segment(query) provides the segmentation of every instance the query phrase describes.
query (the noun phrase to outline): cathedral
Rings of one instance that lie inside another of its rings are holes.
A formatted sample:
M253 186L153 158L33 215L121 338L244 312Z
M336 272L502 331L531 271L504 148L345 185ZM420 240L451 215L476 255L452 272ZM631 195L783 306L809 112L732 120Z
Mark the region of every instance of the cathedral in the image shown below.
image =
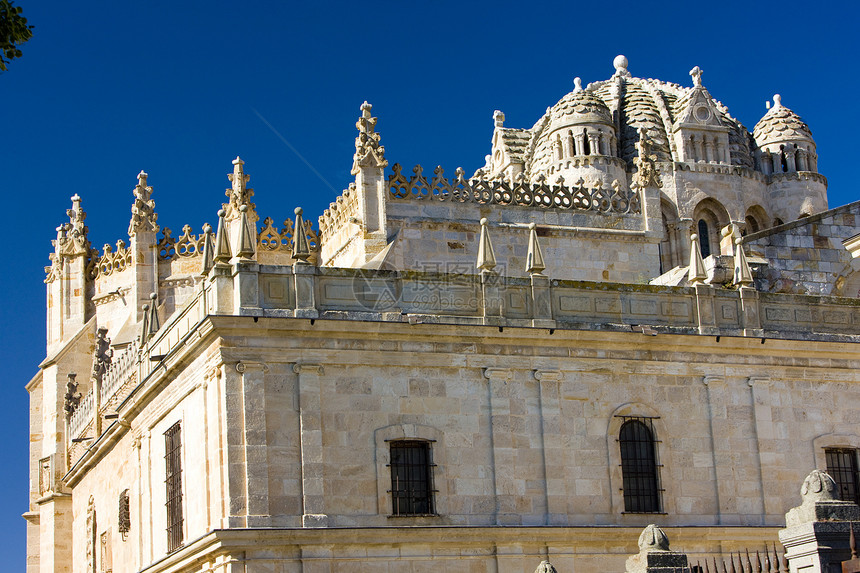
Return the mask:
M225 203L198 217L218 222L173 231L159 226L154 188L143 171L132 191L128 236L98 250L89 242L84 199L75 195L53 242L47 274L47 353L30 382L30 484L27 526L28 573L347 573L363 571L529 573L546 559L561 573L623 570L643 526L658 523L690 558L720 558L741 548L771 546L811 469L827 469L842 500L859 500L860 389L860 201L831 209L811 129L777 96L751 132L709 93L698 66L686 86L632 76L625 56L617 56L610 78L574 88L529 127L508 126L498 110L484 165L475 172L401 167L384 148L384 128L367 102L360 106L350 184L314 223L299 207L290 215L258 213L243 159L233 159Z

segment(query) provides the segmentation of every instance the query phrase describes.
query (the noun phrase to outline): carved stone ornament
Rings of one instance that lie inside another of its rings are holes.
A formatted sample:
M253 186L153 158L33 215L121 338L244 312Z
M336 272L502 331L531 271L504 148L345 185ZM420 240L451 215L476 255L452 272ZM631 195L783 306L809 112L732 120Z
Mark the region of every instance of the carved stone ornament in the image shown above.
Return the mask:
M804 504L819 501L830 501L838 499L836 495L836 484L832 477L821 470L815 469L805 479L801 488L801 496Z
M356 124L359 134L356 138L355 143L356 150L351 174L355 175L363 168L384 168L389 164L384 156L384 148L380 143L380 134L375 132L375 126L377 122L377 118L371 116L372 105L365 101L360 107L362 114Z
M535 573L557 573L557 571L553 565L549 561L544 560L536 567Z
M669 540L665 533L661 528L654 524L649 524L641 533L638 541L638 545L641 553L642 552L669 551Z
M104 376L112 361L113 351L110 347L110 338L106 338L107 329L103 327L98 329L95 343L95 347L93 355L93 365L91 377L93 381L93 387L96 387L96 384L100 384Z
M249 223L256 223L259 217L256 212L255 204L249 201L254 194L254 189L247 187L247 183L250 179L250 175L245 174L243 169L244 161L238 156L232 162L234 168L233 173L227 175L232 184L231 188L227 189L225 194L229 198L229 202L222 205L226 215L226 219L229 221L240 218L239 206L247 204L248 208L247 214Z
M133 192L135 198L131 209L132 215L128 231L129 237L134 237L138 231L145 232L149 231L156 233L159 231L159 227L156 223L158 217L154 210L155 208L155 202L151 197L153 190L152 186L147 186L147 180L148 174L142 171L137 175L138 183L134 189Z
M67 417L70 418L79 405L82 396L78 391L78 384L76 381L76 373L68 373L67 389L64 398L64 411Z
M637 172L634 176L634 182L639 188L654 187L661 187L662 183L659 172L656 167L657 155L651 153L651 146L645 131L640 131L640 137L637 146L638 155L635 161Z

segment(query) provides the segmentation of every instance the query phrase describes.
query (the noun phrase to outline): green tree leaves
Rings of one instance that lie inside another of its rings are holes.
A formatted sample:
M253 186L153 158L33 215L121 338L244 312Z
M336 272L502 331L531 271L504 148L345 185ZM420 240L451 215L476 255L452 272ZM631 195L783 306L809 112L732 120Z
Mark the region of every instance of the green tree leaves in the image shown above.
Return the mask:
M0 0L0 70L6 71L8 63L14 58L21 57L22 53L18 46L24 43L32 37L31 26L27 24L27 19L21 15L22 8L14 6L12 0Z

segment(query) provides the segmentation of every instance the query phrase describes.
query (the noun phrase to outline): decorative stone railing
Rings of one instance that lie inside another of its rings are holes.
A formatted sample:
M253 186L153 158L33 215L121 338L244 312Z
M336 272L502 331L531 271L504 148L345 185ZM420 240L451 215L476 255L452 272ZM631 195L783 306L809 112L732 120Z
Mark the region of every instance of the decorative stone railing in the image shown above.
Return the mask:
M101 404L106 404L118 389L123 386L126 381L134 375L139 355L137 341L135 340L119 355L113 357L110 367L105 373L102 380L100 395Z
M91 278L95 278L99 276L108 276L116 272L121 272L130 267L133 261L133 257L131 249L127 248L123 240L118 240L116 244L116 251L114 252L110 244L105 244L103 248L103 253L100 257L97 249L92 249L91 254L92 259L90 273Z
M205 235L192 235L190 225L183 225L183 235L177 239L172 238L172 230L166 227L161 231L163 235L158 244L159 260L170 260L180 257L192 257L202 253L203 246L203 242Z
M263 228L258 235L257 250L264 252L281 252L292 253L292 247L295 230L293 220L289 218L285 219L280 230L273 226L273 218L267 217L263 222ZM303 225L308 242L312 252L318 251L320 244L320 235L313 229L311 221L305 220Z
M93 417L95 402L94 390L90 390L80 401L69 420L68 427L69 439L77 438Z
M444 170L438 166L434 171L434 178L427 180L420 165L413 168L414 175L406 179L399 164L395 164L388 180L389 198L396 200L421 200L465 203L509 205L550 209L581 210L605 214L641 213L641 199L637 189L625 190L617 180L613 181L611 189L605 189L599 181L589 188L581 178L571 186L565 185L563 177L559 177L556 184L548 184L542 177L535 182L528 182L521 178L513 182L505 180L466 179L462 167L456 170L457 179L449 180L443 176Z

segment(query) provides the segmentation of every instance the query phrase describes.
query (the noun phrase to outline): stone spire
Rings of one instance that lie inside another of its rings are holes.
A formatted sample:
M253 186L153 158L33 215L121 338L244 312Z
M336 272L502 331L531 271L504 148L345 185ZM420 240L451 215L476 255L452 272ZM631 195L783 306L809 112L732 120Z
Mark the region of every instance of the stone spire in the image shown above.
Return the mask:
M530 233L529 235L526 271L530 274L541 274L546 267L536 231L536 224L533 222L529 224Z
M232 184L231 188L227 189L225 193L229 199L228 203L223 204L227 219L230 220L238 219L240 215L240 205L247 205L249 213L248 217L251 223L256 223L258 218L256 212L255 205L249 201L254 194L253 188L246 187L251 176L244 173L243 167L245 162L238 156L232 161L233 167L233 172L227 175Z
M688 276L688 280L691 285L702 284L707 279L707 275L704 264L699 245L699 239L697 234L693 233L690 237L691 241L691 249Z
M360 108L362 114L356 124L359 134L356 138L355 143L356 150L351 174L356 176L362 167L369 167L384 168L389 164L384 156L384 148L380 143L380 134L375 132L375 126L377 122L377 118L371 116L372 105L365 101Z
M488 222L487 218L480 219L481 228L477 261L477 268L483 271L492 272L496 265L496 259L489 235L488 228Z
M743 287L750 287L753 283L753 279L751 270L743 248L741 238L735 238L735 245L734 278L733 284Z
M212 267L214 263L212 241L212 228L207 222L203 227L203 243L202 252L201 275L206 275Z
M226 220L226 213L224 209L218 211L219 222L216 233L214 261L217 263L228 263L232 257L229 241L229 237L227 232L225 218Z
M145 340L149 340L160 328L160 323L157 310L158 304L157 298L158 298L156 293L150 293L151 304L150 302L146 321L147 329L145 333Z
M239 208L240 213L239 222L239 238L237 252L237 256L243 258L252 258L255 253L255 237L256 233L252 233L248 215L248 204L242 204Z
M292 247L293 251L293 258L302 262L306 262L310 256L310 250L305 229L305 225L302 217L303 211L301 207L296 207L294 211L296 217L293 235Z
M158 233L159 227L156 223L158 215L154 212L155 203L151 196L153 191L152 187L147 185L148 174L142 171L137 175L138 183L133 190L135 199L131 209L132 215L128 231L129 237L134 237L139 230L150 231L154 233Z

